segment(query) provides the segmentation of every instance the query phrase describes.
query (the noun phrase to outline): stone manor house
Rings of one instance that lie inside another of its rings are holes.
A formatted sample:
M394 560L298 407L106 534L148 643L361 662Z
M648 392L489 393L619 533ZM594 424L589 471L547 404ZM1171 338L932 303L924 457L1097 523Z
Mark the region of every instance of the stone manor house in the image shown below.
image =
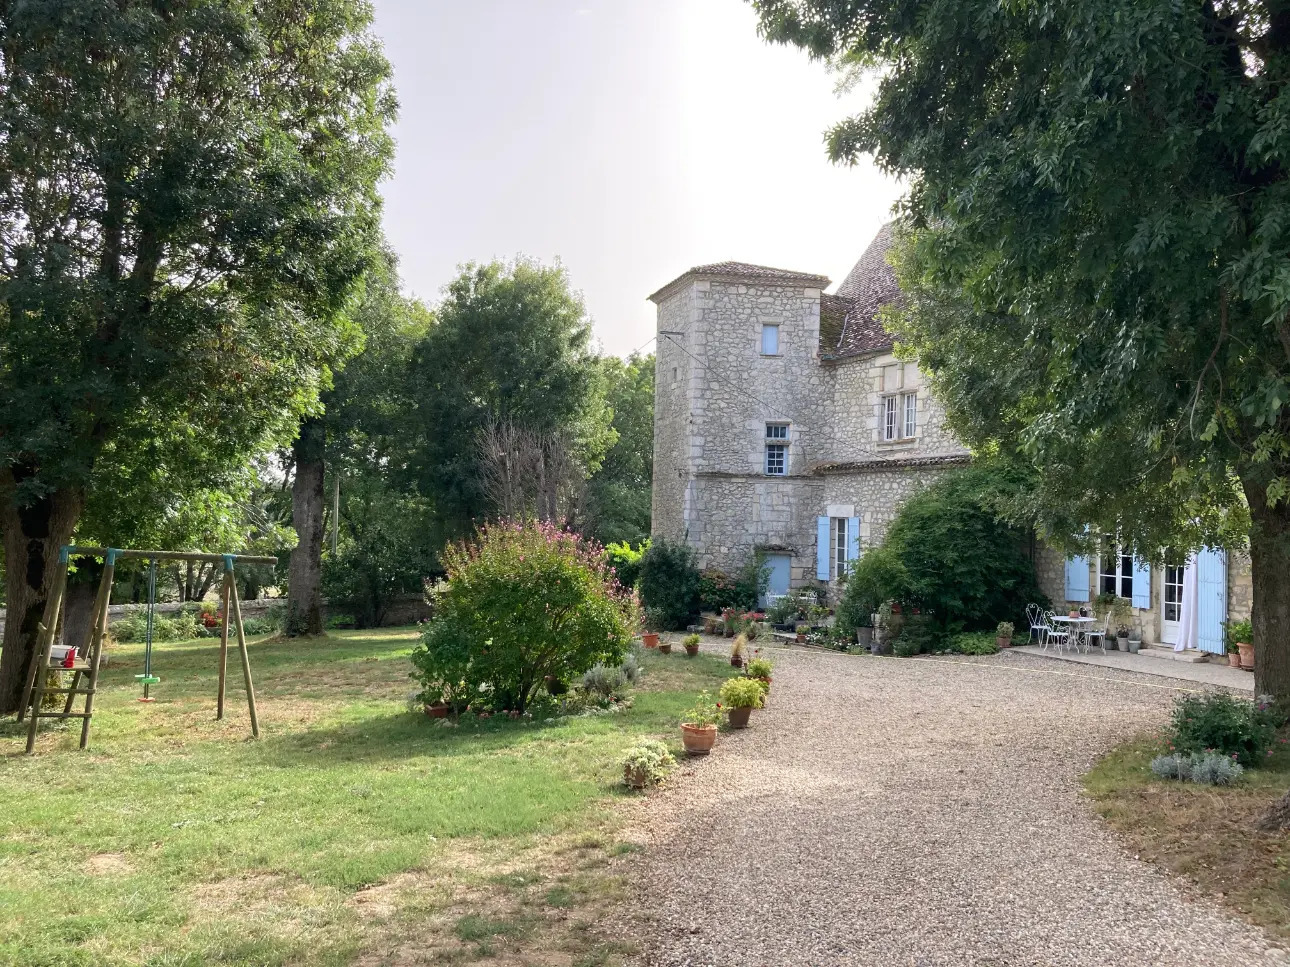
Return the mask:
M757 550L765 554L770 570L770 595L819 581L836 595L850 563L881 540L898 507L912 493L951 468L967 465L971 455L944 426L942 409L931 395L916 363L899 361L877 313L900 294L887 254L894 230L886 224L841 284L831 293L825 276L735 262L695 266L648 297L657 305L655 440L652 510L654 535L690 543L702 566L734 572ZM1107 541L1098 557L1069 559L1042 547L1035 561L1041 586L1057 607L1085 602L1106 590L1132 600L1137 623L1147 641L1169 643L1177 639L1185 562L1178 560L1161 569L1146 566ZM1202 650L1222 652L1224 618L1248 615L1251 596L1248 560L1208 548L1197 556L1199 637Z

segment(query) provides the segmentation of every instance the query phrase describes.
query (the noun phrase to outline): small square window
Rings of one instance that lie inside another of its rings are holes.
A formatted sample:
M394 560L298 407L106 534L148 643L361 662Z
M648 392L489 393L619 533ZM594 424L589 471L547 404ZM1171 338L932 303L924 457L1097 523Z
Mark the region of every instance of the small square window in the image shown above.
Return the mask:
M787 462L787 446L783 444L773 444L767 443L765 450L765 471L767 475L785 475Z
M779 355L779 325L775 324L765 324L762 326L761 339L761 355Z
M788 424L767 423L766 426L766 439L771 440L788 440Z

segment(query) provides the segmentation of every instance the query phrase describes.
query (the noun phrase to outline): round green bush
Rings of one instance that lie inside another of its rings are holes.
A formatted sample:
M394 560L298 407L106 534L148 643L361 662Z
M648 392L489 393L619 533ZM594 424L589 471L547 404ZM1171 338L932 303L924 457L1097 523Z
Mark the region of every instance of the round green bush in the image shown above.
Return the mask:
M685 628L690 616L698 610L700 574L697 568L693 549L683 543L659 539L652 542L641 558L638 585L642 602L661 626L654 630L671 630Z

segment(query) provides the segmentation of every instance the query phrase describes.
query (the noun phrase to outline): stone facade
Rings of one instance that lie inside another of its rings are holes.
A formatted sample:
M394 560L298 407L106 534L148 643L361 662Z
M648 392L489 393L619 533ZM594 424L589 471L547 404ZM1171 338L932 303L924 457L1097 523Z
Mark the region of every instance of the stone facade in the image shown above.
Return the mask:
M817 578L817 517L859 517L861 545L879 542L901 502L949 466L966 462L967 452L944 430L942 410L927 394L915 365L898 362L888 349L831 360L821 352L821 287L796 282L710 278L692 272L658 293L653 534L690 543L702 564L734 572L757 550L791 554L792 585L811 583ZM881 441L884 393L917 394L917 431L913 438L890 443ZM766 474L767 423L787 425L787 471L783 476ZM762 326L778 325L778 353L762 354Z

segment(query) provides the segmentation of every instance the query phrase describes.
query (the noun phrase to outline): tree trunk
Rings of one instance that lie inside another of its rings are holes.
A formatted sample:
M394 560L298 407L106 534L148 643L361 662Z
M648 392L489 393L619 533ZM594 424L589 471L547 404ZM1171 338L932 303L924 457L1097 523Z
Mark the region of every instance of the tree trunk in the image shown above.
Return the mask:
M1255 688L1258 695L1270 695L1284 703L1290 703L1290 505L1285 501L1269 507L1262 485L1249 484L1245 488L1251 516L1250 554L1253 591L1252 623L1255 658Z
M16 506L16 485L35 472L35 468L19 465L0 474L0 524L3 530L6 570L6 619L0 663L0 715L16 714L34 652L38 629L57 568L59 547L70 542L71 535L82 508L82 498L78 492L61 488L45 494L21 507Z
M88 654L87 646L93 618L94 607L104 566L94 559L79 559L77 566L77 573L74 578L69 578L65 599L62 636L63 644L81 649L82 657Z
M300 432L294 445L295 471L292 494L293 525L298 535L298 543L291 553L289 565L286 631L288 635L322 635L321 558L324 529L324 451L325 429L319 420L307 419L301 423Z

